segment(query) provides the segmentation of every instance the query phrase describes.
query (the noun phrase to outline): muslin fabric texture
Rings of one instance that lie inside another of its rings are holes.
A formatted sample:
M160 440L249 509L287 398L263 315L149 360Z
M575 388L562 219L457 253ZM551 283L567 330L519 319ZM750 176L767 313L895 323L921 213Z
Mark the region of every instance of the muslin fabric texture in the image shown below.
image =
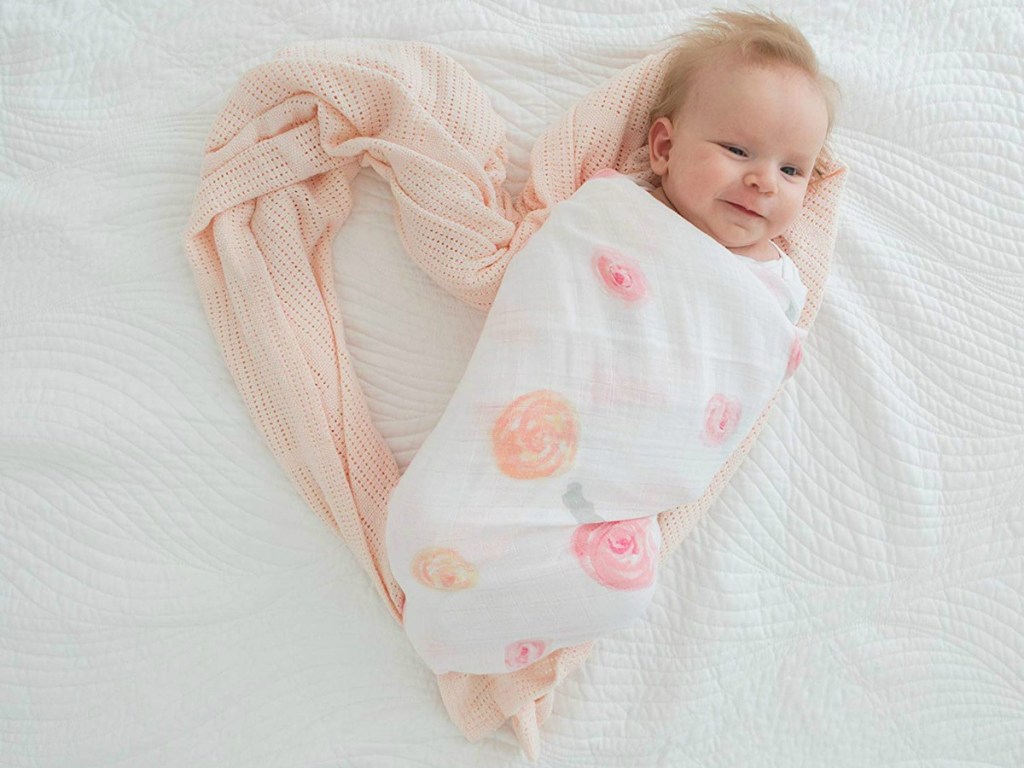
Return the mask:
M420 42L362 41L295 44L245 74L229 96L210 131L184 244L207 316L240 394L273 453L311 508L351 549L397 621L402 619L404 595L392 575L384 542L386 503L400 476L397 462L373 423L345 345L341 310L332 283L331 242L352 209L351 181L362 168L371 167L389 183L395 199L397 228L408 254L438 285L472 307L488 310L507 264L557 205L600 169L613 168L637 181L654 182L647 160L646 116L663 76L668 49L650 54L586 96L538 139L531 153L528 181L516 199L503 187L506 177L505 129L479 85L454 59ZM562 649L523 669L500 675L443 674L437 680L450 717L470 740L481 739L508 721L530 759L539 755L539 727L550 714L557 685L588 658L592 642ZM820 305L834 247L839 196L847 169L830 155L823 176L809 191L798 221L776 241L798 266L809 293L798 326L808 329ZM664 511L657 517L663 541L659 563L680 543L736 470L762 428L774 397L697 501Z
M495 674L518 670L561 648L600 638L631 625L643 614L655 593L661 537L656 514L698 499L785 379L795 371L806 332L794 326L802 300L770 266L733 253L628 178L609 169L590 177L570 198L555 205L546 221L511 260L465 372L440 419L403 474L388 503L386 548L393 573L405 595L403 618L406 634L431 671Z

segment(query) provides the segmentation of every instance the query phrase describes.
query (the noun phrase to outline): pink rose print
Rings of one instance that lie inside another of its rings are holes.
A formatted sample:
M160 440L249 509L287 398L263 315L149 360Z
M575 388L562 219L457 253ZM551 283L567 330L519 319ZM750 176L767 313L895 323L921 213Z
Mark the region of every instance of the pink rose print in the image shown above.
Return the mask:
M735 431L741 416L742 409L739 401L728 399L724 394L716 394L708 402L705 413L705 424L703 436L706 443L715 446L720 445L726 441Z
M611 168L605 168L598 171L590 177L591 179L612 178L618 176L618 172Z
M539 659L544 655L547 644L542 640L521 640L507 645L505 651L505 666L510 671L515 671L528 666Z
M631 303L643 300L647 294L647 282L643 272L637 263L616 250L608 247L599 247L594 250L591 264L605 290L609 293Z
M569 468L575 460L579 430L576 414L570 402L559 393L549 390L538 390L521 396L506 407L492 429L492 449L500 470L507 476L517 479L533 479L555 475Z
M785 378L791 377L802 361L802 345L799 338L795 338L792 343L790 350L787 368L785 374Z
M578 526L573 533L571 548L584 571L593 579L604 586L619 590L640 590L653 584L658 550L652 526L658 524L649 517L630 520L595 523Z

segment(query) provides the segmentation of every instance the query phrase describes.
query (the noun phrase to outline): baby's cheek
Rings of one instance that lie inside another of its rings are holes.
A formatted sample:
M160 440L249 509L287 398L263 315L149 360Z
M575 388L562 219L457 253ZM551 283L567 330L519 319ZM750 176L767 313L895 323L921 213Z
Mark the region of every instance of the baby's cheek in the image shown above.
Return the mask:
M778 226L779 232L771 236L774 237L788 229L796 222L800 215L807 197L808 186L806 182L797 190L795 190L791 196L781 221Z

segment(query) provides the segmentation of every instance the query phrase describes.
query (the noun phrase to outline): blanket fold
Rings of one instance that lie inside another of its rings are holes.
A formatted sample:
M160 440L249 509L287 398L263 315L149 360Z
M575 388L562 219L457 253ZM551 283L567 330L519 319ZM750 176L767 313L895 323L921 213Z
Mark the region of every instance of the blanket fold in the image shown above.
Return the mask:
M567 198L598 169L610 167L637 180L653 181L646 163L646 114L659 85L667 50L650 55L578 103L533 148L528 183L515 201L505 189L504 127L479 86L459 64L433 47L417 43L362 41L346 44L322 42L294 46L243 76L216 119L206 144L200 182L185 236L185 247L204 307L238 390L275 456L314 512L346 542L399 622L405 597L392 575L384 543L386 503L400 476L395 458L373 424L345 345L342 317L332 280L331 242L352 208L351 181L362 167L370 167L387 180L395 198L398 232L411 258L441 287L471 306L485 310L491 305L508 262L544 221L550 207ZM591 643L561 649L525 669L502 675L445 674L437 678L446 709L468 739L480 739L509 719L526 752L536 758L539 728L550 712L557 683L586 660ZM835 236L835 208L845 169L829 157L827 177L812 187L799 222L778 241L800 269L809 294L799 326L807 328L818 309ZM698 501L661 513L662 558L680 542L748 452L770 409L771 402Z

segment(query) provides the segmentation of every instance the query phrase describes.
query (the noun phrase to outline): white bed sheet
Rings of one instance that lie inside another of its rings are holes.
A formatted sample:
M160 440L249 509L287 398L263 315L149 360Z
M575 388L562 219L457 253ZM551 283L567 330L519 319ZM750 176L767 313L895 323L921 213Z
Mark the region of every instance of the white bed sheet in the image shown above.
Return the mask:
M287 1L14 3L0 8L0 764L6 766L527 766L508 729L478 744L467 743L446 716L433 677L416 657L350 554L302 503L249 419L206 322L181 245L207 131L242 73L294 41L368 37L428 41L441 47L481 81L508 124L511 190L521 188L532 141L574 101L707 8L703 3L598 0L557 3ZM541 766L1019 766L1024 764L1024 278L1024 67L1019 51L1024 22L1019 4L1009 1L820 3L807 1L771 5L798 22L845 93L834 145L850 168L832 278L800 370L788 384L759 442L724 493L663 570L660 593L642 624L598 645L589 662L562 685L542 734ZM484 317L438 290L401 251L385 183L368 171L358 177L356 210L334 246L348 342L375 420L404 468L436 422L469 357Z

